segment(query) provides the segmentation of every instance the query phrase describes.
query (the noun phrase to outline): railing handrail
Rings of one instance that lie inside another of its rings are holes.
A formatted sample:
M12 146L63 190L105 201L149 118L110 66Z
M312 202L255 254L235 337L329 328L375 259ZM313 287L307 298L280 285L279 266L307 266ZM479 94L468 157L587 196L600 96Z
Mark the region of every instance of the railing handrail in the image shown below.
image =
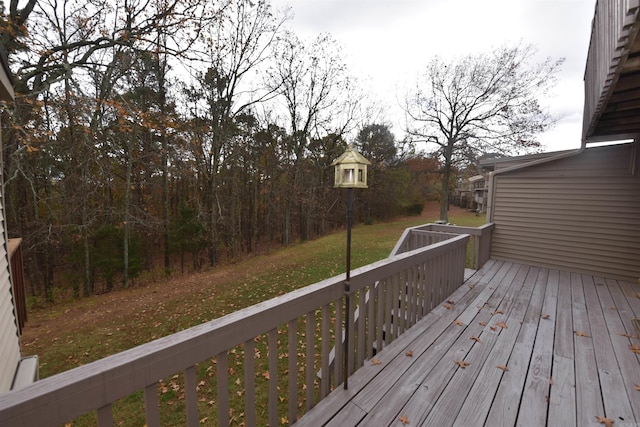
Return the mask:
M339 275L174 334L44 379L22 389L0 395L0 426L11 425L18 419L24 425L42 425L44 419L50 425L59 425L87 413L109 405L117 400L156 383L160 380L182 371L245 342L342 298L344 294L344 275ZM379 279L390 276L409 266L427 262L460 245L466 245L467 235L460 235L443 242L397 255L354 270L351 277L351 292L362 289Z
M469 267L473 269L478 269L490 258L490 252L492 232L496 224L492 223L487 223L478 227L461 226L445 224L430 223L405 229L402 235L391 252L391 256L401 253L415 245L412 242L412 237L427 233L439 233L439 235L449 238L454 235L466 234L472 237L469 241L471 256L471 264ZM423 246L427 243L419 243L419 246Z

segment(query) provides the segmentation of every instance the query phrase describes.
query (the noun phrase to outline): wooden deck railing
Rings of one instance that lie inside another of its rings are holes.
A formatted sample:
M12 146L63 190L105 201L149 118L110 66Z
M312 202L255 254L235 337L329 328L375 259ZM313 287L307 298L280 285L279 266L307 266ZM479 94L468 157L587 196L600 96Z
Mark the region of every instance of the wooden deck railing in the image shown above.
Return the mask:
M98 425L113 426L113 408L118 400L142 390L144 403L140 403L139 412L144 412L147 426L159 426L161 422L159 398L162 379L179 377L184 383L184 425L197 426L203 418L217 419L217 426L229 426L231 418L246 425L279 425L284 418L290 424L343 382L345 375L342 362L329 369L330 349L343 341L342 333L345 323L349 331L348 344L336 346L336 357L341 361L345 350L349 353L348 375L352 374L378 351L391 342L419 320L463 283L468 235L462 234L429 246L407 251L353 271L350 286L350 306L345 314L345 276L337 276L200 325L45 379L19 390L0 395L0 426L29 425L60 425L88 413L97 412ZM200 388L209 386L216 390L216 399L203 403ZM362 313L356 327L353 318L357 309ZM257 346L264 342L266 347L261 358ZM229 389L238 386L242 391L233 394ZM317 378L319 369L330 374ZM364 301L368 291L372 296L368 304ZM265 403L258 412L258 401ZM241 394L243 403L236 401Z
M458 235L467 234L470 236L468 249L467 268L476 270L480 268L489 260L491 241L494 224L489 223L479 227L465 227L452 225L430 224L407 228L392 251L391 255L399 254L411 250L433 244L434 243L444 241Z

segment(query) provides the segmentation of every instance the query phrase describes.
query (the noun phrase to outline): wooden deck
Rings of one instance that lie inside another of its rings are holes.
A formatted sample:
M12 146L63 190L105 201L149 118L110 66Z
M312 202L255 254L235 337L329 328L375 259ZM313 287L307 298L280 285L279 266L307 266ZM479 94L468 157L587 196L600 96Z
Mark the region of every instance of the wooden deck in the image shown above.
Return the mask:
M445 302L369 361L349 379L349 390L336 389L295 425L376 426L449 426L510 426L519 425L542 426L601 426L602 417L612 420L615 426L640 426L640 361L637 347L640 343L632 321L633 316L640 317L640 286L630 283L492 260L473 276Z

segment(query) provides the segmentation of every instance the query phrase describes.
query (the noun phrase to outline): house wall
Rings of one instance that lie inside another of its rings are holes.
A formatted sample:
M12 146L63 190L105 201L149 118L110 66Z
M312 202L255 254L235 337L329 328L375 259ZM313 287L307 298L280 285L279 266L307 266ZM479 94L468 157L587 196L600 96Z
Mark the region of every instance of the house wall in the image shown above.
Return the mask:
M3 171L3 164L1 144L1 134L0 137L0 393L8 391L12 384L17 367L21 357L18 328L13 300L8 252L8 236L6 228L4 196L2 181ZM0 99L10 102L13 97L13 91L6 67L6 60L0 51Z
M11 283L9 275L9 265L7 251L7 244L5 228L4 195L0 190L0 233L1 237L0 252L0 393L4 392L9 390L11 386L17 366L21 357L18 332L11 289Z
M631 143L617 146L590 148L578 155L494 175L490 221L495 223L492 251L492 258L523 262L536 265L633 281L640 277L640 177L638 173L638 151Z

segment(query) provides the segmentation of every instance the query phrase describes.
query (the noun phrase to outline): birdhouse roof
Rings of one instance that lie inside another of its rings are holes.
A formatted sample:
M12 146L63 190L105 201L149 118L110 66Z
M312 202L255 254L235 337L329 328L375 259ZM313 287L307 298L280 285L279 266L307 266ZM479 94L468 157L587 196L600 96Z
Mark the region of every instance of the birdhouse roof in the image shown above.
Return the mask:
M345 152L332 163L332 167L338 164L350 163L363 164L368 165L372 163L369 161L350 145Z

